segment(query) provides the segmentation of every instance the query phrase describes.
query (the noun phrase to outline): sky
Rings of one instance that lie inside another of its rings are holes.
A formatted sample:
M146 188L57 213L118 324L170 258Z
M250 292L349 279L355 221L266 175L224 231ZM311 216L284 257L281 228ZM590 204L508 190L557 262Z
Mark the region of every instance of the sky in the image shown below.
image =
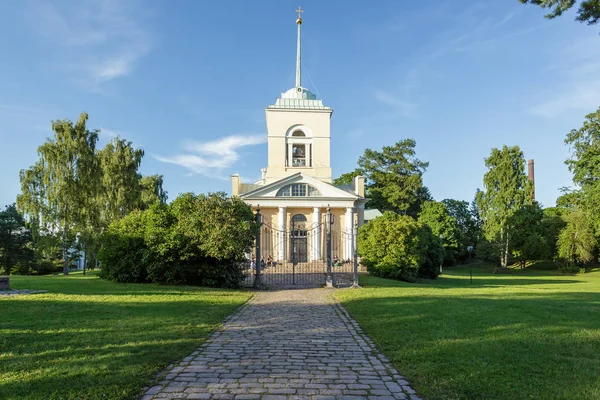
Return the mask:
M0 3L0 205L13 203L20 190L19 172L37 161L37 147L53 134L50 121L67 118L75 122L82 111L89 114L88 128L101 130L99 146L119 135L145 150L141 173L162 175L170 200L185 192L231 192L230 175L239 172L244 182L258 180L267 162L265 108L295 83L296 7L304 8L302 31L302 83L334 110L331 123L331 158L334 178L353 169L366 148L378 150L405 138L415 138L417 158L430 163L423 181L437 201L447 198L471 201L477 188L483 188L484 159L493 147L519 145L527 159L535 159L536 197L545 206L553 206L561 187L573 185L564 161L571 154L563 139L571 129L581 127L585 116L600 107L600 26L587 26L574 21L574 9L555 20L546 20L543 9L511 0L490 2L459 0L417 2L379 1L369 4L357 1L232 1L127 1L123 0L63 1L30 0Z

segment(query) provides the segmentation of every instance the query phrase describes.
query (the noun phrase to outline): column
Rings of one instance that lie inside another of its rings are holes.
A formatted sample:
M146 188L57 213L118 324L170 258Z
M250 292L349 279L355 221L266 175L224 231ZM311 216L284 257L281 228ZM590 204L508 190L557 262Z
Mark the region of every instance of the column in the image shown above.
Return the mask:
M353 256L353 248L354 240L353 236L354 218L354 207L346 207L345 222L343 237L342 239L344 243L344 260L351 260Z
M277 260L280 262L284 261L286 258L286 207L280 206L278 210L278 220L277 243Z
M321 242L320 207L313 207L313 216L312 218L313 220L312 238L311 247L312 245L311 258L314 262L321 259Z
M293 167L293 145L292 143L288 143L288 160L286 160L287 163L287 167Z

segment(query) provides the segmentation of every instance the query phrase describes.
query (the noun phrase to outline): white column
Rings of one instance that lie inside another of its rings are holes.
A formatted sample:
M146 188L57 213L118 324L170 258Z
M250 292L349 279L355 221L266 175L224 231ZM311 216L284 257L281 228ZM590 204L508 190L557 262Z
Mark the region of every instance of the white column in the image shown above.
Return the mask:
M311 145L308 143L305 144L306 151L305 166L307 167L311 167Z
M279 206L278 218L277 247L277 260L280 262L286 259L285 253L286 245L286 207Z
M292 151L293 149L293 145L292 143L288 143L288 155L287 166L289 167L293 167L293 155Z
M345 224L343 237L344 245L344 260L348 260L352 259L353 255L353 244L354 240L353 237L354 215L354 207L347 207L345 217Z
M313 219L312 240L311 244L312 248L311 254L311 258L314 262L321 259L321 237L320 214L320 207L313 207Z

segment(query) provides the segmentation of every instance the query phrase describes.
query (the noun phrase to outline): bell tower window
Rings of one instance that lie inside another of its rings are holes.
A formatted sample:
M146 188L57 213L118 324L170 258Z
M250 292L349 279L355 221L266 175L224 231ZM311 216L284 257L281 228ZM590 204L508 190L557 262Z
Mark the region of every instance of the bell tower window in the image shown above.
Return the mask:
M286 139L286 166L296 168L311 167L313 166L312 155L312 146L313 140L311 132L307 129L299 126L295 126L288 131Z

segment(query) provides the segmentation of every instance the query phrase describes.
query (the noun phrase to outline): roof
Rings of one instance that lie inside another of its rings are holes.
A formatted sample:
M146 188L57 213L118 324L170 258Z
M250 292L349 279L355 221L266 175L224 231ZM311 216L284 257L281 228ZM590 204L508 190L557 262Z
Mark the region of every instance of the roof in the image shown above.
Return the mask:
M351 194L355 194L354 188L352 184L345 184L341 185L336 185L335 187L347 192Z
M240 195L254 190L264 186L265 185L255 184L246 184L242 183L240 189L239 193Z
M382 213L377 209L365 209L364 212L364 220L369 221L374 219L377 217L382 216Z
M330 107L323 105L322 100L317 99L316 95L311 92L307 89L302 87L294 87L282 94L281 97L276 99L276 103L267 107L269 109L298 109L321 110L331 110Z

